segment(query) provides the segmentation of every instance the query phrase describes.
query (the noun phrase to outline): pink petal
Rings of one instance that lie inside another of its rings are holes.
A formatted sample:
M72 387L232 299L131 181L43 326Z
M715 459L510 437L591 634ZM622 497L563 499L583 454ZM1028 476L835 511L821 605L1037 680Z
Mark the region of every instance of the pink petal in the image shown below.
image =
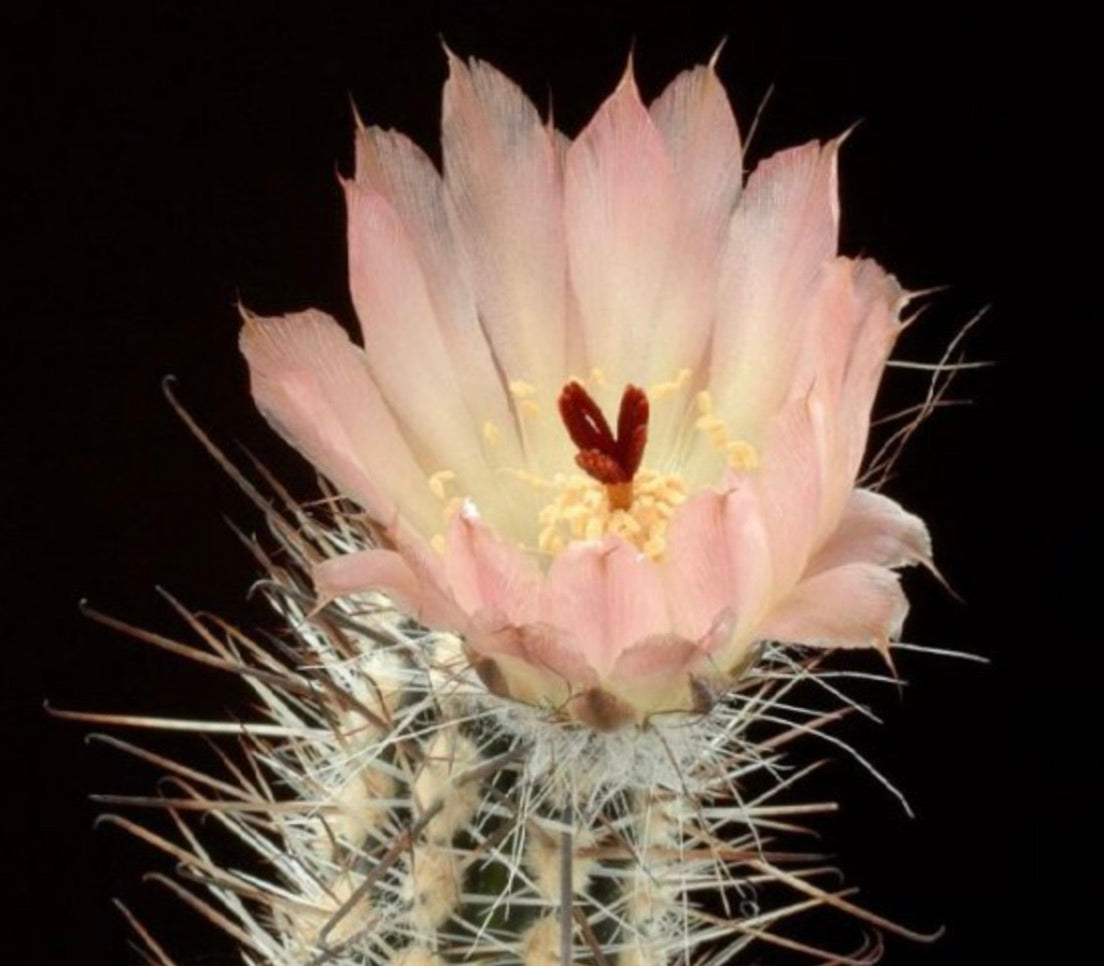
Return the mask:
M734 215L719 282L718 317L711 356L710 382L716 407L730 420L730 433L755 440L756 429L794 393L793 376L809 329L805 308L815 289L825 262L836 253L838 223L837 170L838 140L823 146L815 143L780 152L761 163L750 177ZM799 394L808 386L795 388Z
M801 582L760 627L760 639L820 647L839 648L874 647L886 652L890 640L899 634L908 606L895 572L870 563L855 562L821 572Z
M472 281L463 266L460 249L455 239L446 208L444 185L435 167L425 153L402 134L373 127L358 127L356 141L356 182L384 197L404 226L421 269L429 300L439 324L443 345L453 365L461 391L479 425L490 420L502 431L499 456L514 465L521 465L520 449L495 361L477 315Z
M641 640L622 652L607 675L603 686L623 700L638 708L646 708L655 712L691 710L693 704L689 677L691 670L702 659L702 651L698 643L673 634L659 634Z
M466 620L453 603L443 594L435 581L422 579L400 554L392 550L371 549L322 561L314 568L313 575L316 590L322 600L330 600L366 590L375 590L386 594L414 619L438 629L460 630Z
M669 630L670 621L659 568L621 538L608 536L600 543L578 543L570 545L552 561L543 586L540 607L544 621L562 633L575 651L602 676L623 651L642 639Z
M474 287L479 314L498 360L508 379L528 381L548 400L555 400L565 375L566 272L562 220L562 176L552 134L527 98L514 83L485 63L473 60L468 66L449 53L449 78L445 86L442 116L442 142L449 211Z
M447 530L443 565L445 576L454 598L460 607L470 614L482 614L495 621L516 625L529 623L537 619L537 604L542 575L531 555L522 549L506 544L484 523L464 508L451 519Z
M858 465L851 457L850 442L854 433L850 414L843 402L844 385L856 337L863 323L863 315L857 310L854 280L854 262L845 258L834 258L825 262L814 291L804 308L807 333L797 360L790 393L799 395L814 387L823 417L816 439L822 485L819 524L816 536L818 541L834 529L855 481ZM861 422L864 446L868 421L864 418Z
M593 685L597 680L594 669L585 656L570 646L570 642L558 631L545 625L528 625L522 638L522 645L526 661L530 666L552 674L570 685L573 692Z
M826 264L817 295L807 310L811 332L796 385L816 383L830 413L824 439L827 471L824 496L822 536L834 528L854 485L867 442L871 409L891 348L901 328L899 315L905 299L898 283L872 262L838 258Z
M773 584L771 546L757 489L748 478L731 474L720 491L707 488L693 495L675 511L667 533L667 544L662 569L674 630L690 640L700 640L709 633L722 613L732 612L740 626L756 624L770 604Z
M262 413L285 438L345 493L360 502L378 521L390 522L400 510L415 526L433 526L440 517L426 486L425 475L367 372L365 359L338 324L322 313L314 311L265 320L247 315L240 337L241 349L249 365L253 397Z
M870 414L889 354L902 328L900 313L909 300L897 280L872 261L860 260L853 264L856 324L855 333L840 393L840 423L844 430L841 446L843 457L853 475L857 474L867 442Z
M706 251L718 249L728 226L742 182L742 157L740 136L727 95L711 64L680 73L650 107L650 114L665 143L673 168L680 219L687 228L694 226Z
M725 240L742 179L740 137L728 98L712 67L701 66L680 74L648 110L670 157L675 201L672 248L658 305L653 311L656 323L651 346L655 362L647 377L668 381L683 367L696 371L700 380L704 379L703 362L715 318L715 294ZM649 432L653 451L666 452L684 428L684 413L676 406L668 405L656 407Z
M456 367L430 299L425 278L404 225L386 198L362 184L345 182L349 216L350 283L365 342L365 350L373 377L407 434L436 465L430 472L445 468L456 472L465 492L496 492L498 486L484 456L478 409L472 410L460 387ZM411 378L410 360L417 359L417 378Z
M803 574L823 528L823 502L827 476L833 471L826 463L825 441L826 417L824 402L816 392L810 391L807 395L786 405L768 425L761 453L761 467L756 472L755 483L771 545L774 586L780 590L792 586Z
M806 334L794 368L792 390L800 391L814 384L829 400L838 401L857 330L862 321L856 310L852 260L834 256L824 262L805 306L803 322Z
M488 626L484 627L476 623L466 636L465 645L475 662L493 663L496 682L506 694L516 700L540 707L567 708L571 699L597 684L597 678L593 669L563 638L555 629L541 624Z
M850 494L845 511L836 531L813 559L808 572L813 574L854 562L866 562L889 568L895 568L919 563L930 564L932 552L930 537L926 526L920 518L905 511L893 500L872 491L859 489Z
M384 198L404 225L422 270L436 314L454 329L465 323L474 315L473 297L466 276L458 270L456 248L444 204L442 180L432 162L420 148L400 133L373 127L358 127L356 134L356 161L355 184Z
M673 378L686 360L672 357L660 345L674 337L662 302L676 238L676 199L672 165L661 136L641 100L630 71L568 151L565 175L565 217L570 274L579 306L588 366L602 368L609 386L609 397L598 400L607 407L627 383L645 385Z
M834 529L855 482L867 438L871 405L892 344L901 327L897 317L902 301L899 285L872 263L834 257L825 262L803 310L804 339L796 358L789 392L794 400L810 392L820 403L821 420L813 437L821 473L820 519L816 537L821 540Z

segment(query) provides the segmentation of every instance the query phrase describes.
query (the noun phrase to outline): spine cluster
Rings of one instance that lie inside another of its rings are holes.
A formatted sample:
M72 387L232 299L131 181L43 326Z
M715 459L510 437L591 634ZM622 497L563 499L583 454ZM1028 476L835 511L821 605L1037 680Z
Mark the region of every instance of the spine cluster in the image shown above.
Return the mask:
M793 786L803 774L786 761L787 744L840 716L806 709L799 699L817 680L817 664L768 646L745 677L706 714L670 715L605 734L562 719L552 710L516 705L488 693L468 665L457 637L429 632L408 620L381 594L363 594L316 607L308 576L312 562L364 546L366 536L348 516L318 522L291 501L282 515L242 480L267 513L280 551L272 555L247 541L269 576L260 586L281 621L275 643L261 643L222 622L184 613L199 646L127 628L139 638L239 675L254 689L259 711L243 724L194 724L194 730L236 743L222 752L223 773L210 775L122 741L114 743L168 771L172 791L151 799L104 798L116 804L158 806L170 815L175 837L118 814L106 818L173 857L182 875L161 880L195 910L230 934L249 965L440 966L456 963L549 966L580 962L617 966L732 963L752 944L769 943L832 962L874 962L881 949L871 938L845 956L784 939L784 920L821 905L856 913L876 929L899 929L849 904L824 860L780 847L807 815L834 806L794 802ZM129 912L153 963L173 960ZM101 714L97 723L158 726L158 722ZM235 865L221 863L220 834L234 842ZM253 863L239 861L243 845Z

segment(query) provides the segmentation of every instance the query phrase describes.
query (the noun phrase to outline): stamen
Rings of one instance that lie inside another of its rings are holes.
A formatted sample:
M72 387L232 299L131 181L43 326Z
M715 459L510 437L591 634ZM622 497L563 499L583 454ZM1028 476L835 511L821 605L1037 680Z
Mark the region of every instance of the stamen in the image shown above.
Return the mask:
M760 464L758 453L753 444L744 440L734 440L730 438L725 422L714 413L712 395L706 390L698 393L695 400L699 416L695 422L695 428L704 432L715 449L726 454L728 466L738 470L747 471L757 469Z
M431 491L438 499L445 500L447 495L446 486L455 480L455 472L448 469L443 469L434 473L428 477L428 484Z
M559 399L560 414L570 437L579 449L575 461L590 477L604 484L611 509L629 509L633 499L633 478L640 466L646 444L649 407L647 395L643 390L630 384L623 391L619 410L616 437L598 405L580 383L573 380L564 386Z
M509 382L509 390L515 401L519 414L526 417L532 418L539 415L539 407L534 399L537 391L535 386L521 379L517 379Z
M483 423L482 432L483 438L485 442L489 447L493 447L497 446L501 438L501 432L498 427L493 421L488 420Z
M623 538L651 560L661 560L666 548L666 531L674 511L688 496L686 483L676 476L643 468L634 476L632 505L626 509L615 508L609 503L608 489L589 477L578 475L566 476L559 474L551 481L551 499L541 510L539 516L540 530L538 544L539 550L552 555L558 554L573 541L596 540L606 533L613 533Z
M688 368L681 368L673 379L653 385L648 391L649 397L653 402L667 399L676 394L689 380L692 374L692 370Z

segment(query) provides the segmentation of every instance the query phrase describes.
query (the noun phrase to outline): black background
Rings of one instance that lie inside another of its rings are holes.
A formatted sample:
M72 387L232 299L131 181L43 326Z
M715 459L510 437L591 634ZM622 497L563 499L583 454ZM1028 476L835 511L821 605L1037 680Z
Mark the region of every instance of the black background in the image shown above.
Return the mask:
M901 346L901 356L929 360L974 313L991 308L965 342L970 357L998 365L962 376L955 394L972 404L937 414L914 438L888 491L931 523L940 567L966 603L957 603L931 579L910 574L910 641L985 654L990 665L902 655L905 690L862 691L887 722L845 732L910 799L915 820L858 767L840 761L811 786L840 800L843 814L823 824L825 842L872 909L923 930L946 925L946 938L930 947L892 939L886 961L893 964L1005 962L1010 957L1072 963L1089 896L1065 876L1070 861L1091 863L1084 844L1096 810L1084 796L1091 649L1088 480L1091 349L1078 341L1099 322L1080 295L1094 284L1090 253L1059 230L1061 218L1092 225L1079 131L1076 27L1055 12L997 19L936 4L728 4L721 14L689 1L662 5L474 2L445 5L367 2L251 8L240 4L38 5L5 14L7 117L9 279L4 295L5 591L3 711L6 853L5 954L26 962L136 962L109 897L123 897L187 964L236 962L227 944L140 875L166 863L112 829L93 830L90 791L150 791L157 775L81 738L86 728L49 719L42 701L58 707L205 717L248 714L238 687L87 622L77 611L79 598L144 627L180 629L153 586L252 627L266 616L243 599L256 570L221 519L257 528L256 514L171 415L158 382L175 373L181 398L222 443L252 447L303 495L311 477L252 413L236 348L237 300L264 314L317 305L349 321L338 170L350 169L352 100L368 121L398 128L433 148L445 64L439 41L497 64L574 134L616 83L631 46L645 97L728 38L719 66L745 130L770 85L776 85L752 149L752 162L783 145L833 135L860 120L843 156L844 251L872 253L913 289L947 286ZM883 407L919 388L894 374Z

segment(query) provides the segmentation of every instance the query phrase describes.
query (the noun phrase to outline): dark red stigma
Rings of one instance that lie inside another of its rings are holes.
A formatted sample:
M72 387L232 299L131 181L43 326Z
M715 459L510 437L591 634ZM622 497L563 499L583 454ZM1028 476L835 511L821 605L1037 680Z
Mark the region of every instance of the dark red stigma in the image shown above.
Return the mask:
M577 463L589 476L611 488L611 503L625 510L631 503L631 482L641 463L647 439L649 405L646 393L640 388L630 384L625 387L621 399L615 436L600 408L583 386L574 380L564 386L558 401L561 416L570 437L579 449L575 458ZM620 495L615 498L612 488L618 488ZM628 502L623 494L628 490Z

